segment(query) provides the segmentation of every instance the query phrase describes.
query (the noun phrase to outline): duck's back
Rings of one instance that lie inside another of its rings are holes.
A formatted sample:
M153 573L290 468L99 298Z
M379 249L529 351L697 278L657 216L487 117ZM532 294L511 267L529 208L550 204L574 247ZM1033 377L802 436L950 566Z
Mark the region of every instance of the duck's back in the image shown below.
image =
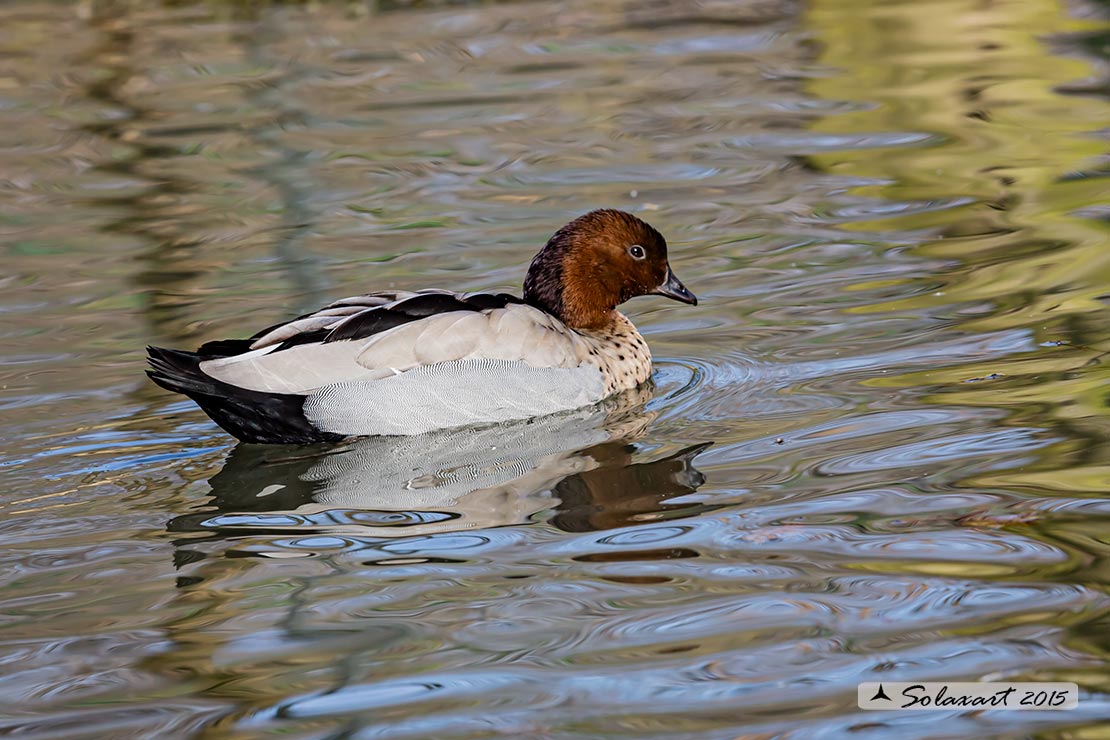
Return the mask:
M412 435L438 429L527 418L592 404L614 391L611 373L598 360L597 341L570 329L552 315L505 294L457 294L440 290L412 293L378 293L341 300L305 316L263 330L250 339L207 343L196 354L151 348L152 378L164 387L190 396L220 425L242 440L262 442L304 442L358 435Z

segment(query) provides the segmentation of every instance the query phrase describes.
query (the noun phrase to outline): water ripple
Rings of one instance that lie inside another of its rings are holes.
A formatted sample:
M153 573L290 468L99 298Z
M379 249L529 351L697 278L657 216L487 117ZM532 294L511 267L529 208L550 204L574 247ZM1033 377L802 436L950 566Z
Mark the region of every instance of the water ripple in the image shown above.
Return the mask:
M848 474L865 471L889 469L918 465L928 465L934 462L1028 451L1043 447L1054 442L1052 438L1044 438L1040 430L1015 428L983 433L967 434L897 446L875 452L842 457L823 462L816 467L817 472L824 475Z

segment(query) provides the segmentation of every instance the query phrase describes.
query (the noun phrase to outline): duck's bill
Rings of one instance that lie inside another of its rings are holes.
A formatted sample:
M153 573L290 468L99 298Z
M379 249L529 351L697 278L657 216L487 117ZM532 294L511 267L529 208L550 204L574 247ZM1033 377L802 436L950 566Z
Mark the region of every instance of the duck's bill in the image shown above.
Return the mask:
M674 274L668 265L666 279L663 284L659 286L653 294L660 295L691 305L697 305L698 301L696 296L690 292Z

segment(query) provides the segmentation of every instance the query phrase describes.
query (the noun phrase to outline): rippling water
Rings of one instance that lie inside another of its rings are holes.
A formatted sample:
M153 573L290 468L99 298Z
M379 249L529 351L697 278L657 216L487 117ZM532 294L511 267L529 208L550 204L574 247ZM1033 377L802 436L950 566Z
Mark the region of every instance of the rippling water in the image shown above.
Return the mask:
M1109 8L1096 0L715 2L430 4L16 3L0 10L0 435L3 589L0 593L0 732L30 737L565 738L1102 738L1110 711L1110 415ZM557 225L602 204L638 212L669 236L675 270L704 302L696 308L641 298L628 307L658 357L653 388L577 413L499 429L301 449L236 446L192 405L145 382L143 345L185 346L247 332L333 298L382 287L518 290L526 262ZM1081 684L1081 707L1071 712L862 713L854 707L857 682L879 680L1067 680Z

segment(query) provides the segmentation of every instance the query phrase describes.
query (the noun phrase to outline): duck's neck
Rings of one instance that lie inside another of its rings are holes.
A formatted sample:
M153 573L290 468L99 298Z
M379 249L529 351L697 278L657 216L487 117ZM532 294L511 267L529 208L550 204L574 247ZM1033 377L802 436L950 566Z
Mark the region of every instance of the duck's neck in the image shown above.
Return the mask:
M529 267L523 286L523 298L528 303L562 319L563 307L563 292L562 287L564 274L562 255L552 254L551 242L534 257Z
M608 287L600 284L588 274L579 261L574 259L568 245L553 238L531 263L524 284L523 298L528 303L557 317L570 328L580 331L597 331L613 321L617 301L606 300L604 296L612 292Z

